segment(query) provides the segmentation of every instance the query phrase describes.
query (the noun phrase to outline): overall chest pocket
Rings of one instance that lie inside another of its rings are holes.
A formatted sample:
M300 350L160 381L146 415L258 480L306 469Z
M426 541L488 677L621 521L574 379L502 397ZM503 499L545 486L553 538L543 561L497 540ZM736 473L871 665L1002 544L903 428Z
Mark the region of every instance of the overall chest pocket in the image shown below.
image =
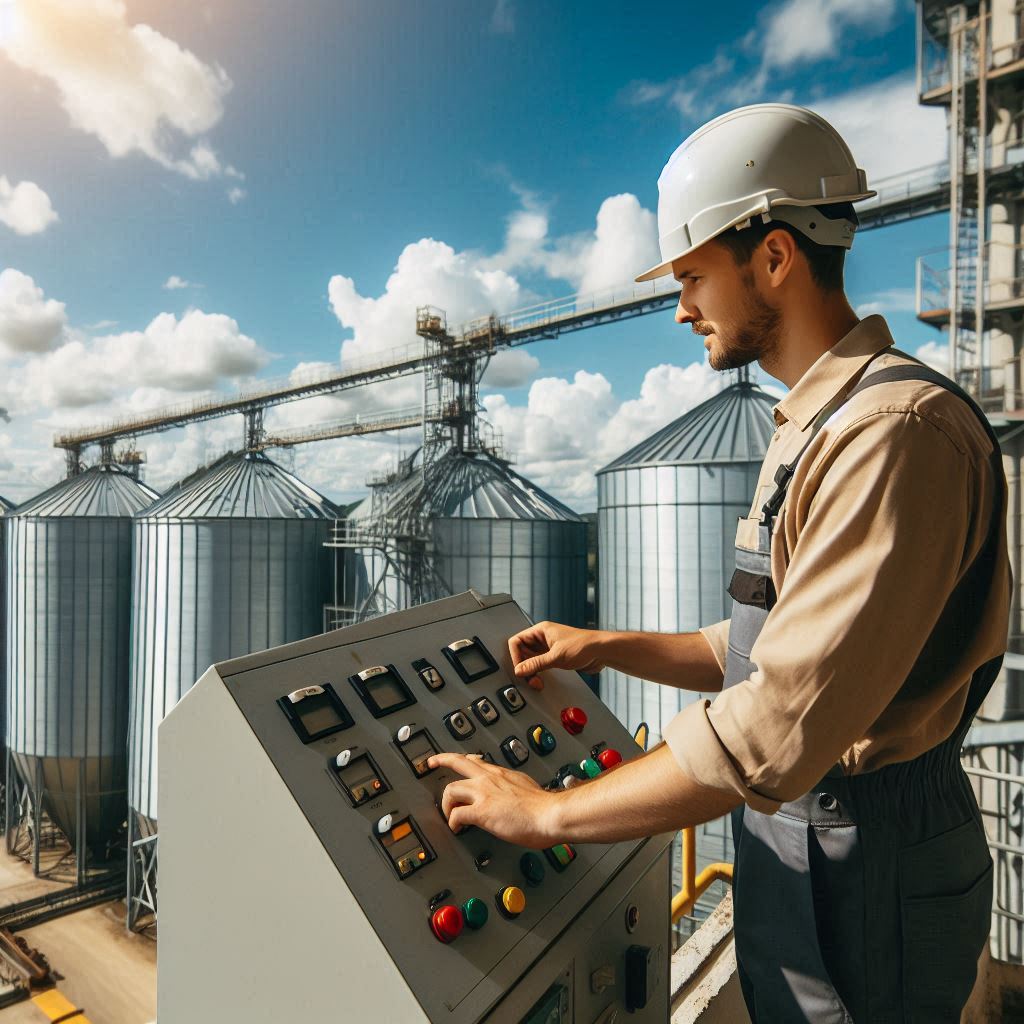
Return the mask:
M727 589L729 594L735 602L760 608L767 611L774 605L776 597L774 585L770 575L755 573L738 567L734 573Z

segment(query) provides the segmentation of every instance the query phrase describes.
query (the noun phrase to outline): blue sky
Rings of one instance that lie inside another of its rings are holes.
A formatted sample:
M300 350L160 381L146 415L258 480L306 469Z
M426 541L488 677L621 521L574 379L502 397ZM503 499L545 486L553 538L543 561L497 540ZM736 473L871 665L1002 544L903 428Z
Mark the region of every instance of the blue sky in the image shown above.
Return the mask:
M734 3L637 14L622 4L450 0L167 3L108 0L0 0L0 360L6 376L0 395L12 422L0 425L0 493L21 500L60 477L61 461L49 446L54 426L87 423L238 387L254 377L284 377L299 364L317 367L414 341L413 314L418 301L446 306L453 320L625 281L650 244L660 168L682 138L710 116L741 103L777 99L813 105L835 121L869 175L885 175L944 158L943 114L915 104L913 3L908 0L793 0L768 6ZM698 340L666 312L536 345L493 369L484 401L526 475L583 511L594 507L593 470L716 387ZM940 337L913 318L914 260L947 242L946 217L939 216L861 236L848 264L848 290L856 306L888 313L899 345L911 351ZM358 497L366 474L416 443L409 435L311 445L290 456L299 474L333 498ZM240 436L238 423L226 421L141 440L154 486L164 486ZM295 426L417 399L414 381L278 409L274 423Z

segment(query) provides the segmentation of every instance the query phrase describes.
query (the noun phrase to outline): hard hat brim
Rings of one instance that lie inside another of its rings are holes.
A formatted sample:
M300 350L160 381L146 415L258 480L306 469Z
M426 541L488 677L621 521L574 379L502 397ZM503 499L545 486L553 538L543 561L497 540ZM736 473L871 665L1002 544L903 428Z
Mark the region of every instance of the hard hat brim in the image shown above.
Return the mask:
M672 264L678 259L687 254L684 252L671 260L663 262L651 268L635 278L635 283L641 283L668 275L672 273Z
M758 214L782 206L808 207L822 205L822 199L794 199L790 198L764 206L759 205L750 210L745 210L730 222L699 241L685 248L672 257L652 267L634 279L635 283L641 283L671 274L674 263L730 229ZM828 204L847 202L854 203L875 197L878 193L873 190L866 190L860 193L828 198Z

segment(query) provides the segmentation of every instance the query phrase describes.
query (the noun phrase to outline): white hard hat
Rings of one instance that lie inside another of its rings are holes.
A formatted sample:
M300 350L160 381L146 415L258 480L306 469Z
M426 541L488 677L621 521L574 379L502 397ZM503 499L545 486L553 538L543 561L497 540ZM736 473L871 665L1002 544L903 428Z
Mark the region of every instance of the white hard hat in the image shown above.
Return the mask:
M659 177L658 227L662 262L635 279L640 282L672 273L672 263L731 227L746 227L752 217L788 222L819 244L851 247L856 226L850 219L829 219L808 207L861 200L877 194L867 188L865 172L857 167L849 149L835 129L817 113L797 106L771 103L742 107L717 117L690 135L674 152Z

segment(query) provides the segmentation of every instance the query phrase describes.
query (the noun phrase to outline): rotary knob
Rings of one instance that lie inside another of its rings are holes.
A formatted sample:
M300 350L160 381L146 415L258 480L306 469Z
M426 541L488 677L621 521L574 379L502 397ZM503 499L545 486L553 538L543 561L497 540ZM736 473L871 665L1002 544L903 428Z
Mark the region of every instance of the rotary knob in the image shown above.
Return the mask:
M505 917L512 918L518 917L526 907L526 898L523 890L516 886L509 885L502 888L495 897L498 908Z
M572 735L578 735L585 727L588 721L586 713L580 708L575 706L571 706L562 710L561 715L561 721L565 729Z
M603 770L607 770L622 762L623 758L616 749L608 748L597 754L596 759Z
M449 904L437 908L432 914L430 920L431 929L439 941L447 944L452 942L462 933L464 925L464 919L461 911L455 906Z

